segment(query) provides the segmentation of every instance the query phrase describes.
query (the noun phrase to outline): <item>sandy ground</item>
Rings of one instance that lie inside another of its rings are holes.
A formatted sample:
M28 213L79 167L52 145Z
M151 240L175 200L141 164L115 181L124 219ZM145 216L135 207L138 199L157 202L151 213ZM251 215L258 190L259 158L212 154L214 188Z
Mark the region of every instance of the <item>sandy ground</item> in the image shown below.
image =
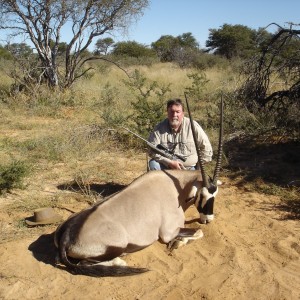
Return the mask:
M173 299L300 299L300 240L300 229L299 220L286 217L287 213L279 209L280 202L277 197L260 194L234 184L228 178L223 178L224 183L215 202L215 220L206 226L197 223L199 216L194 206L186 212L187 226L201 228L205 234L203 238L170 252L165 245L158 242L143 250L126 256L125 261L131 266L149 268L149 272L139 275L115 278L108 277L96 278L79 275L73 275L65 270L55 267L55 248L53 244L53 232L57 226L53 225L23 229L22 234L16 234L15 237L0 243L0 299ZM24 213L5 210L8 202L21 200L23 191L1 198L0 227L2 234L11 228L13 219L25 217ZM46 192L62 192L54 185L43 189ZM55 209L66 218L72 213L65 209ZM79 206L75 203L71 209L80 210Z

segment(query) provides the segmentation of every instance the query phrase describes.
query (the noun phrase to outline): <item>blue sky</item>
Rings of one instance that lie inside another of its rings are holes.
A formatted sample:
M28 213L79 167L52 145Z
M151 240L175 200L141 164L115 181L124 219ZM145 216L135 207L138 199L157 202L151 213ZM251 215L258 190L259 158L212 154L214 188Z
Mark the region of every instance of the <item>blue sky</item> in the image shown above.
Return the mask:
M288 26L285 22L291 22L300 24L300 0L151 0L151 3L137 23L130 27L127 36L119 37L113 37L115 41L128 40L133 40L142 44L149 45L153 42L157 41L162 35L168 35L177 36L190 31L200 44L200 47L205 47L205 42L208 38L210 28L218 29L225 23L233 25L239 24L247 26L253 29L264 27L273 22L277 23L282 26ZM275 30L275 27L270 27L269 31Z
M282 26L288 26L285 22L292 22L300 25L300 0L150 0L150 6L146 8L142 17L128 29L128 34L122 36L118 35L112 36L115 42L124 41L135 41L145 45L149 45L153 42L157 41L162 35L168 35L177 36L189 32L195 37L201 48L205 48L205 43L209 35L209 29L218 29L225 23L233 25L239 24L247 26L253 29L264 27L271 23L277 23ZM70 28L66 28L62 33L62 41L70 41ZM94 50L94 44L99 38L103 38L108 36L101 36L94 39L94 43L90 46L90 50ZM4 36L0 35L0 43L5 42ZM268 29L268 31L273 31L278 28L274 26ZM30 44L29 40L25 41Z

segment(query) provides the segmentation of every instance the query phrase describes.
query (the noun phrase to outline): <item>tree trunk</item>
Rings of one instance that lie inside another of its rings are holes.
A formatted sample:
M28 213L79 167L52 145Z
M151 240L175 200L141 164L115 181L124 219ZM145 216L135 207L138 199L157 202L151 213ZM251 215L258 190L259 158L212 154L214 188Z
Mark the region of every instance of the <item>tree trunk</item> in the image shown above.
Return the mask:
M46 76L49 86L54 87L58 86L59 85L59 81L58 77L57 72L54 67L48 67L46 71Z
M44 71L44 76L47 82L50 87L57 87L59 84L59 80L57 67L56 62L56 55L51 51L50 47L49 47L44 55L42 54L40 54L41 59L43 63Z

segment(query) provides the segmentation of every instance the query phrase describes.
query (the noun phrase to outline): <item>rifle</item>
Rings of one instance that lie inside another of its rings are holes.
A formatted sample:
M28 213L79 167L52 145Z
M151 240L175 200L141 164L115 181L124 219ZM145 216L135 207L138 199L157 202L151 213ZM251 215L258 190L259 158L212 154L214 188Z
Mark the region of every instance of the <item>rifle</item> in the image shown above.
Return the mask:
M122 126L122 128L126 130L132 134L145 142L149 148L150 148L156 153L172 160L173 160L175 156L177 158L184 162L186 161L186 158L178 154L173 153L173 151L171 151L162 145L160 144L156 146L139 135L125 127Z

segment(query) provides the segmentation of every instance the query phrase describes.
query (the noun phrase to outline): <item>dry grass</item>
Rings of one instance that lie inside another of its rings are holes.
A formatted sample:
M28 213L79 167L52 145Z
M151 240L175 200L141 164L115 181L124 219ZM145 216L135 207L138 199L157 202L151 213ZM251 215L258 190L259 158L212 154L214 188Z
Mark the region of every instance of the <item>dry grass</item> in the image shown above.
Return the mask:
M134 97L123 82L124 80L128 80L128 76L121 70L115 66L113 66L108 69L93 72L91 78L81 80L74 88L77 97L83 101L78 100L86 105L97 101L101 103L101 98L106 89L106 85L108 84L119 92L123 101L128 104L130 101L134 100ZM132 75L135 69L139 70L147 79L148 82L157 82L162 86L170 86L171 91L167 94L168 98L183 97L184 90L192 84L191 79L188 78L188 74L200 72L194 69L183 69L171 63L159 63L149 66L133 66L125 68L128 74ZM209 81L206 88L206 95L215 95L222 90L230 91L237 86L237 80L233 71L214 68L204 71Z

